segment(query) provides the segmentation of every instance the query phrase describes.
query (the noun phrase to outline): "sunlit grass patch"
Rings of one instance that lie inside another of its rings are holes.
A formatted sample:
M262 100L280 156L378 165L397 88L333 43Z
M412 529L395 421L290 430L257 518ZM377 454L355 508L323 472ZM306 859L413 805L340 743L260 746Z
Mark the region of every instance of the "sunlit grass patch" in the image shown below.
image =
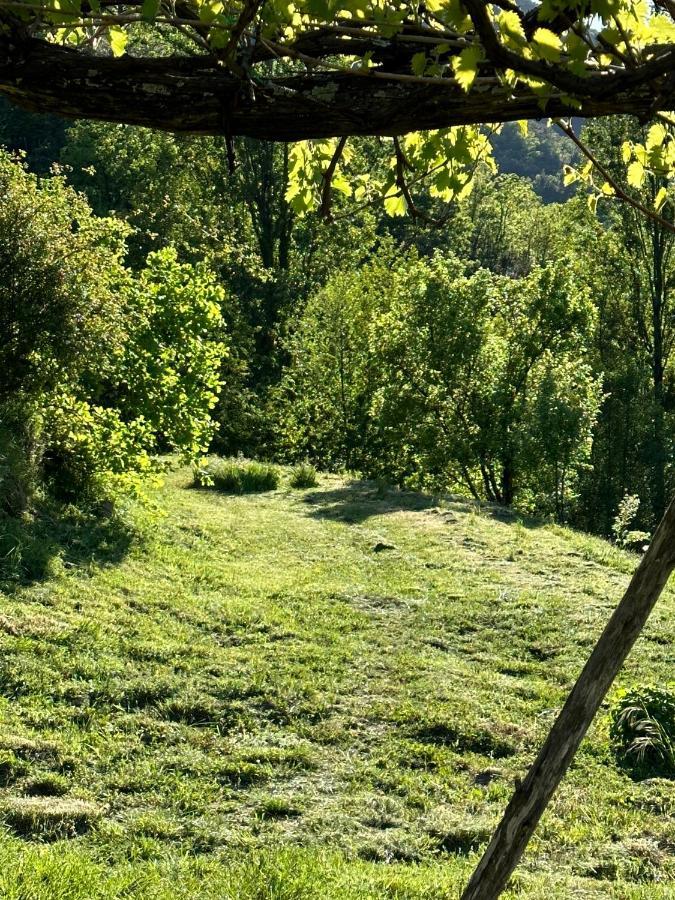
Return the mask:
M58 900L132 897L252 900L272 894L280 900L428 900L455 897L532 757L620 594L635 558L590 537L474 507L461 498L432 498L322 473L317 488L228 495L190 489L190 472L171 474L142 535L116 565L87 562L0 596L0 800L0 896ZM675 871L671 853L675 808L667 779L635 780L616 763L604 711L549 809L515 880L511 899L594 895L625 900L660 900ZM672 594L667 592L618 686L664 682L672 671ZM74 802L92 804L86 825L67 819Z

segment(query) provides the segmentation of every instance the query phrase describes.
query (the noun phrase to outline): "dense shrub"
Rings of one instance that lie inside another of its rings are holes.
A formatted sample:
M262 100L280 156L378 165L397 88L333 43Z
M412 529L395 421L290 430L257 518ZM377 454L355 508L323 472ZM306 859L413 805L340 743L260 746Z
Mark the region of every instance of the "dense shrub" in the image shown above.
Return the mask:
M631 690L621 696L612 707L610 714L610 736L618 761L636 777L641 778L652 776L675 776L675 690L671 687L643 687Z
M119 222L94 216L84 200L57 177L39 180L6 154L0 154L0 368L0 511L9 516L24 512L42 483L63 500L76 501L110 498L120 490L138 487L141 476L154 467L157 452L177 451L191 458L206 450L213 430L211 411L217 402L223 354L223 291L206 267L181 264L170 248L150 255L146 267L136 278L122 266L127 228Z
M240 459L234 460L210 459L201 462L194 470L194 487L211 487L224 493L240 494L261 492L275 490L279 484L280 477L278 467L265 463Z
M220 365L226 351L221 310L225 303L224 290L207 266L179 263L175 249L167 248L149 255L145 269L130 284L127 306L127 344L109 391L114 396L114 404L126 421L141 420L151 428L154 443L164 450L175 450L193 457L206 450L215 426L210 414L218 399L220 388Z
M326 468L356 469L372 477L382 477L420 489L464 489L476 497L564 518L574 498L578 477L589 459L592 429L602 397L600 381L584 361L585 341L595 322L589 297L564 268L536 268L521 278L498 276L485 270L471 272L465 263L451 255L422 260L413 255L374 262L359 273L337 276L307 304L289 344L291 362L276 394L280 432L286 453L293 459L312 458Z
M25 510L40 485L44 459L50 459L56 476L56 454L51 441L51 414L57 406L55 396L71 391L95 361L100 376L105 375L124 340L119 296L126 278L122 264L125 230L123 224L94 217L85 202L58 178L38 180L8 155L0 152L0 330L0 509L13 516Z
M307 462L304 462L297 465L292 469L290 479L290 487L298 489L302 489L314 487L318 484L317 470L313 465Z
M0 404L19 397L34 396L77 379L106 346L110 350L98 362L104 369L114 349L121 344L123 332L119 308L119 294L125 275L122 265L126 228L119 222L94 216L84 200L57 178L38 180L4 152L0 154L0 369Z

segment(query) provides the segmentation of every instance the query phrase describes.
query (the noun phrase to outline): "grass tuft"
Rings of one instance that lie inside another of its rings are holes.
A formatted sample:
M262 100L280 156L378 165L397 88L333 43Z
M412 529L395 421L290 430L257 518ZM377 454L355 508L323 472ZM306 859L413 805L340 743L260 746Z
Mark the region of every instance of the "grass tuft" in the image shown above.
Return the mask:
M290 487L297 489L304 489L316 487L318 484L318 476L316 468L308 462L297 464L291 471L290 480Z
M43 840L55 840L83 834L94 826L101 817L101 809L94 804L83 800L71 800L35 797L28 798L9 798L0 802L0 818L18 835Z
M46 773L32 778L25 783L24 792L30 796L39 797L60 797L67 794L70 786L68 780L62 776L54 773Z
M6 787L19 778L25 775L29 770L29 766L25 761L20 759L10 750L0 750L0 787Z
M272 465L265 463L240 459L234 460L213 459L202 462L193 472L193 483L195 487L210 487L223 493L234 494L257 493L276 490L279 484L280 476L278 468Z
M281 797L270 797L263 802L256 810L256 816L261 819L279 819L296 818L302 815L301 809L293 802Z

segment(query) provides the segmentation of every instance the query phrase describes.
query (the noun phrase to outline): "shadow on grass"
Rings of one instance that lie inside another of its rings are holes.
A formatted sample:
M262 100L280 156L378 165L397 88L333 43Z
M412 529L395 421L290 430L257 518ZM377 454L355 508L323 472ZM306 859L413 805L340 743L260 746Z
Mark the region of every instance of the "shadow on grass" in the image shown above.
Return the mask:
M18 588L42 581L51 574L56 560L66 567L79 567L91 564L114 565L124 558L137 535L133 526L117 516L104 516L72 507L51 506L38 509L32 516L17 518L0 515L0 591L8 593Z
M533 520L525 521L523 517L510 509L492 504L480 503L469 498L456 495L443 494L433 495L381 486L372 481L354 480L341 487L330 490L318 490L307 493L302 501L312 507L308 514L313 517L340 521L350 524L358 524L371 517L402 511L418 511L436 509L448 514L475 511L487 517L506 522L520 521L530 528L542 524Z

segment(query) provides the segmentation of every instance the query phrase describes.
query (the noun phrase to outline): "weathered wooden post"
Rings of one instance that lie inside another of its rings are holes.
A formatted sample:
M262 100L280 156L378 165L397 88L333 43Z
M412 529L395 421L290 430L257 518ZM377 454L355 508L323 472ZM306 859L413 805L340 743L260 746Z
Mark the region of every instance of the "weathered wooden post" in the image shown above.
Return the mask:
M488 846L462 896L462 900L496 900L505 888L555 790L562 779L606 694L641 632L675 565L675 498L665 514L621 601L604 630L524 781L517 788Z

